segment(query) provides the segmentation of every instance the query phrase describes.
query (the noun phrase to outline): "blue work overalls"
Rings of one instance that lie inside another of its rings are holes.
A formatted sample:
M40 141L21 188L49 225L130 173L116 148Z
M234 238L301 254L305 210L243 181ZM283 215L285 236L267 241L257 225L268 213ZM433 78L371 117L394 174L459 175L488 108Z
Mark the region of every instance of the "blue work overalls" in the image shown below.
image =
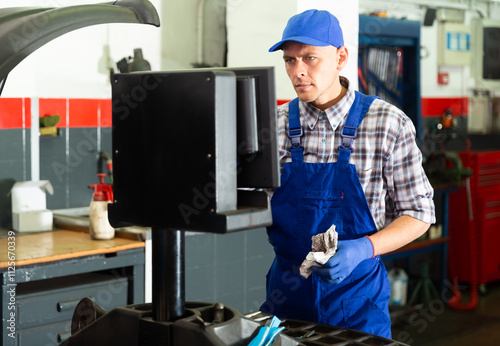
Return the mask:
M352 143L357 134L357 129L374 98L356 92L355 100L342 131L342 141L337 162L333 163L303 163L303 149L300 143L302 132L299 119L298 100L293 100L289 106L289 134L292 144L291 150L292 161L284 165L281 177L281 185L274 193L271 203L272 207L273 223L268 229L269 240L274 247L275 259L267 275L267 296L260 310L284 318L290 318L310 321L364 331L368 333L390 338L391 336L388 302L390 294L390 286L385 268L379 256L362 261L353 271L351 275L338 284L327 284L314 274L305 279L299 275L299 267L311 248L311 236L325 232L334 224L340 241L358 238L376 232L376 227L354 165L349 164Z

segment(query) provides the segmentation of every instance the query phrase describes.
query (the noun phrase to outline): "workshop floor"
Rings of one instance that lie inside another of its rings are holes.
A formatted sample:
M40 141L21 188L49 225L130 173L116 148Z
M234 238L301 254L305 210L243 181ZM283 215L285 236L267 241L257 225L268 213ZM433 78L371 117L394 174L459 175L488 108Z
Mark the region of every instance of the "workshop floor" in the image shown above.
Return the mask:
M442 346L483 345L500 345L500 282L486 284L486 294L480 294L478 307L472 311L458 311L449 309L443 302L452 297L446 288L442 289L441 299L434 299L425 309L409 312L393 319L393 339L415 346L430 346L438 345ZM468 302L467 288L461 301Z

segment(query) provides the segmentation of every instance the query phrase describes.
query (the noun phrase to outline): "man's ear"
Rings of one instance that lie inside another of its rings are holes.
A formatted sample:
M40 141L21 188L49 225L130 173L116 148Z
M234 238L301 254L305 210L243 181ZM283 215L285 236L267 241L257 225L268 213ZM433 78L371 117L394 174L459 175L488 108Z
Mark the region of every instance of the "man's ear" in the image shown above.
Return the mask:
M337 49L337 54L338 64L337 68L339 71L343 69L347 63L348 59L348 51L346 47L344 46L341 47Z

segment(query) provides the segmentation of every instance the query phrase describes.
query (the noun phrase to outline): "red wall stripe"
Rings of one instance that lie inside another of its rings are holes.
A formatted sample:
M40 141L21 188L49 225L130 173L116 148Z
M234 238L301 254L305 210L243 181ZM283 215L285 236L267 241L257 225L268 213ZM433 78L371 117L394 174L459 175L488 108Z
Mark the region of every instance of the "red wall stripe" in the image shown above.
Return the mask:
M52 115L58 114L62 120L55 126L62 128L67 127L112 127L112 104L110 99L63 99L41 98L39 101L39 116ZM23 128L23 101L24 103L24 124L25 128L31 128L31 99L27 98L0 98L0 129ZM69 124L66 122L69 117Z
M32 118L31 111L31 99L29 98L24 98L24 105L25 111L24 109L25 115L25 128L31 128L31 116Z
M111 127L112 125L112 103L111 99L101 99L100 101L99 99L100 119L100 126L103 127Z
M69 122L68 127L98 127L98 100L94 99L69 99Z
M39 99L39 108L40 116L57 114L62 118L57 127L112 127L112 108L110 99L68 99ZM24 124L25 128L31 128L31 100L28 98L0 98L0 129L19 128L23 128L23 100L24 102ZM448 108L451 110L453 115L468 115L468 97L448 98L422 98L422 117L442 116ZM277 104L280 105L290 101L289 100L277 100ZM65 122L69 110L69 125Z
M0 98L0 129L27 128L31 128L31 104L30 99L16 98Z
M22 109L22 99L0 99L0 128L23 128Z
M440 116L444 114L447 109L451 109L452 115L468 115L468 97L458 97L454 98L421 98L421 108L422 116L425 117Z

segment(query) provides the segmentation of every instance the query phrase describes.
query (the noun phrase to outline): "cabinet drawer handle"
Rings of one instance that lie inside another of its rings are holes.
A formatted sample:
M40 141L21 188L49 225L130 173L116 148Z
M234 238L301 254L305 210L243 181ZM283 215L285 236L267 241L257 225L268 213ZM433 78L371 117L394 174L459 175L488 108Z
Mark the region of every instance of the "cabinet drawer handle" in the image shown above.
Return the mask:
M65 301L57 302L56 307L57 305L57 311L60 312L64 312L69 311L73 312L78 304L81 300L83 298L76 298L78 299L73 299Z
M500 212L494 212L492 213L487 213L486 215L486 219L490 219L500 217Z

